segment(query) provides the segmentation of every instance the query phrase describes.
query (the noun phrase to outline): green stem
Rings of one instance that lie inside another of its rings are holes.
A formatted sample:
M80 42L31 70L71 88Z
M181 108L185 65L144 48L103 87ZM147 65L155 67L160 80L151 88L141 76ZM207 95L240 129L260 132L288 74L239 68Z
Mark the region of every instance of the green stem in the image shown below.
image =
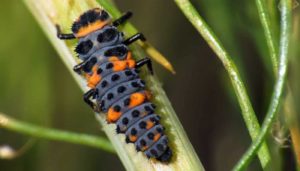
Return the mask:
M235 64L213 32L210 28L198 13L189 1L190 0L175 0L176 3L182 11L198 31L217 55L222 62L229 75L231 81L233 86L241 108L243 117L249 132L252 140L256 139L260 131L260 127L250 101L245 87ZM268 163L270 159L270 155L267 147L265 143L264 144L259 151L258 155L262 166L265 167Z
M85 145L98 148L106 151L111 153L115 153L115 151L113 147L109 141L105 138L98 137L84 134L75 133L47 128L45 128L20 121L18 121L5 115L1 113L0 114L0 127L3 128L20 133L28 135L39 138L58 141L62 141L77 144Z
M281 3L282 7L281 12L281 28L279 54L279 60L278 77L274 89L271 102L265 119L262 126L260 133L257 138L252 144L247 151L236 165L233 170L244 170L249 163L255 155L260 146L263 142L270 128L278 110L285 84L286 80L287 67L288 59L288 52L290 40L292 15L291 10L292 4L291 0L282 0Z
M161 122L163 123L166 128L166 133L169 138L170 146L173 151L172 161L167 164L148 159L147 157L140 152L137 153L133 144L126 144L124 134L116 134L116 124L107 124L107 123L105 114L95 114L97 119L100 123L104 131L110 140L122 162L127 170L198 170L200 171L204 169L186 134L161 86L161 83L154 77L149 74L141 77L145 79L149 89L153 95L152 100L157 106L156 112L162 116ZM78 63L78 60L73 50L76 43L76 41L65 41L59 40L56 36L55 24L60 24L63 29L68 28L77 17L85 11L92 8L99 7L99 4L94 0L67 0L63 1L59 0L23 0L26 4L37 20L65 64L67 68L75 79L82 90L87 92L86 80L82 77L72 71L72 67ZM106 4L107 9L113 16L121 13L109 10L114 9L113 5ZM133 54L143 54L138 57L145 56L144 51L138 47L133 52ZM107 3L107 1L101 1L101 3L105 2Z
M278 54L277 45L275 37L274 32L271 28L271 19L269 14L268 11L266 2L263 0L256 0L256 4L258 9L259 15L263 28L264 28L265 36L269 50L269 51L271 58L274 74L277 75L278 65Z

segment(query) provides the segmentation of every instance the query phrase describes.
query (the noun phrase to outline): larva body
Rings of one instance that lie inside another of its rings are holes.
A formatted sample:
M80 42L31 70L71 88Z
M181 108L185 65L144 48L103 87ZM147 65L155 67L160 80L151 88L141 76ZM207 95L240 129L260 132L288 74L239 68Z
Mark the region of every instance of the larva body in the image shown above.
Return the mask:
M168 139L164 132L164 128L160 123L160 118L155 112L155 105L150 102L150 93L145 88L145 83L140 77L138 73L141 66L147 64L148 68L152 71L151 62L148 58L137 61L133 59L129 50L128 45L139 39L144 40L143 34L138 34L130 38L125 40L123 33L117 30L117 26L122 23L131 16L131 13L127 13L119 19L113 22L106 11L95 8L83 13L74 23L72 27L73 34L62 34L58 28L58 37L62 39L67 39L78 38L79 40L75 50L82 62L78 65L74 67L75 71L85 76L91 89L84 96L85 101L96 111L106 113L107 117L107 122L116 124L116 133L126 134L126 143L134 143L137 151L141 151L149 158L154 158L163 162L169 162L172 156L172 153L168 145ZM89 99L95 99L96 103L93 102Z

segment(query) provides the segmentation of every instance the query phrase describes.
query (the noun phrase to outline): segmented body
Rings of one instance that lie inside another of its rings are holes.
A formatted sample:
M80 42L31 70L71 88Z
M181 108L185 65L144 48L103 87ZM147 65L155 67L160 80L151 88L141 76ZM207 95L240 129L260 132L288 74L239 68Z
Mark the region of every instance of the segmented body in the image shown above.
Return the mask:
M94 97L99 110L107 114L107 123L116 123L116 132L126 134L126 143L134 143L137 151L141 151L149 158L154 158L161 161L169 161L172 155L170 148L168 146L168 139L164 132L164 128L160 123L160 118L155 112L155 105L150 102L150 94L145 88L145 83L140 77L138 73L139 71L136 67L136 61L131 57L131 53L128 48L124 43L124 36L122 32L118 31L116 27L111 24L109 15L104 10L96 9L92 9L81 15L77 21L73 24L72 31L79 40L78 44L75 50L79 57L85 64L82 70L88 82L88 86L95 91Z

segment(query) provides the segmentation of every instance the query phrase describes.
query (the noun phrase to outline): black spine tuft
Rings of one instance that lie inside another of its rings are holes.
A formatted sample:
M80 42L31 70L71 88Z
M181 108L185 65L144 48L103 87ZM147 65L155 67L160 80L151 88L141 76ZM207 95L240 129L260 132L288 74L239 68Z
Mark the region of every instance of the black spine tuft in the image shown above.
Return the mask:
M89 10L81 15L73 24L71 29L73 33L77 34L80 28L88 25L89 24L94 22L98 20L103 21L109 19L109 14L105 11L98 8L94 8L94 9Z

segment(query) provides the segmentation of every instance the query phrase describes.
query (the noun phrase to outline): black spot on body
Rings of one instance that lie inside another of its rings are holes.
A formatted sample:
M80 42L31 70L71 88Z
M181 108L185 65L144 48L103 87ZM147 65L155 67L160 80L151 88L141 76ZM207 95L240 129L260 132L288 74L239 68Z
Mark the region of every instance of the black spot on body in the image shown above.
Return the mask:
M116 112L120 112L121 108L119 105L117 105L113 107L113 110Z
M103 88L107 86L108 83L105 79L103 82L102 80L101 87Z
M163 130L159 127L156 129L158 133L162 133Z
M155 139L154 138L154 134L151 132L147 134L147 137L151 140Z
M133 136L137 134L137 131L134 127L131 131L131 135L133 135Z
M134 110L133 112L132 110L132 117L136 118L137 117L141 114L140 113L138 110Z
M84 55L88 53L93 46L93 42L90 40L86 40L88 41L84 41L80 43L76 46L75 51L76 53Z
M124 56L128 51L125 47L121 46L116 46L118 47L114 47L106 51L104 54L106 57L117 56Z
M101 74L103 71L100 67L97 71L97 74Z
M114 66L113 65L112 63L108 63L106 66L106 69L110 69Z
M146 141L143 139L140 140L140 145L142 146L146 146L147 142L146 144Z
M139 126L141 129L145 129L147 124L145 124L147 123L143 121L139 123Z
M127 88L123 86L119 86L121 87L118 87L117 91L119 92L117 93L123 93L126 89Z
M102 33L99 34L97 38L97 41L100 43L112 41L117 35L117 33L115 29L108 29L106 30Z
M122 119L122 123L125 125L127 125L129 121L128 118L127 119L126 117Z
M115 81L119 79L121 77L117 74L114 74L113 76L112 74L111 81Z
M124 100L124 106L128 106L130 103L130 99L128 98Z
M110 100L115 96L111 93L110 92L107 96L107 99Z

